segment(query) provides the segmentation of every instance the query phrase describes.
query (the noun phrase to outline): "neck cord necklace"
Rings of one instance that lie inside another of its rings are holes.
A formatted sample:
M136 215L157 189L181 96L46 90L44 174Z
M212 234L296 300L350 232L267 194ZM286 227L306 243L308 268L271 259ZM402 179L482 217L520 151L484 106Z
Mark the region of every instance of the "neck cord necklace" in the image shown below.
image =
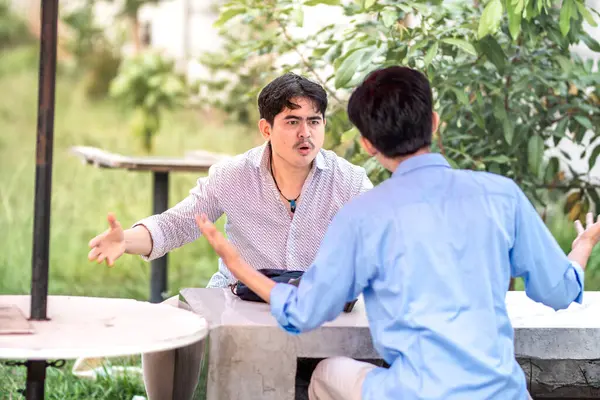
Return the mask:
M284 196L279 187L273 171L273 156L271 152L270 163L270 167L272 176L276 187L282 197L290 203L290 208L292 213L294 213L296 209L296 203L300 195L294 199L289 199L285 196Z

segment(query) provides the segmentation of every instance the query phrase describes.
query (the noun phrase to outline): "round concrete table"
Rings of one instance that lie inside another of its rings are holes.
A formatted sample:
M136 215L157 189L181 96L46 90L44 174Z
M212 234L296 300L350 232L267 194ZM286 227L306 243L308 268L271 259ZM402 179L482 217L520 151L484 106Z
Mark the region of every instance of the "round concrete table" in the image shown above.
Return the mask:
M42 386L45 379L45 360L57 360L74 359L82 357L112 357L154 352L173 349L192 344L204 339L208 332L206 320L198 315L185 310L164 304L154 304L128 299L96 298L68 296L48 296L47 313L48 321L29 321L30 296L0 296L0 359L28 360L28 382L31 371L29 364L41 364L35 361L42 361L43 371L41 378ZM17 313L21 314L20 320L14 318Z

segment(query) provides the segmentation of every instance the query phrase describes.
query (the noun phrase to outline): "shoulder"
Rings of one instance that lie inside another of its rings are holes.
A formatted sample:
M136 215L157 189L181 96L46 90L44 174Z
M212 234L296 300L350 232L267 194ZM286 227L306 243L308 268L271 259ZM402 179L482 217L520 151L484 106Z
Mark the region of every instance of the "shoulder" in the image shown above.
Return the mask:
M230 157L226 158L211 166L209 172L210 175L218 176L222 178L230 178L243 177L253 173L255 169L258 169L264 152L264 145L250 149L243 153Z
M328 150L321 150L320 153L321 158L325 171L327 171L332 178L344 184L356 185L360 186L367 177L366 170L362 167L354 164L339 156L335 152Z

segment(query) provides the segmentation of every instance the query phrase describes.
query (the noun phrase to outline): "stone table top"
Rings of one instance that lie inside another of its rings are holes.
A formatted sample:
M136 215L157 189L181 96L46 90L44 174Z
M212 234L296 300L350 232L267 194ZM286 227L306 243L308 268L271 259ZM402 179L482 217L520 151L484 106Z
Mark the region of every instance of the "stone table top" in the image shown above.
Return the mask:
M0 334L0 359L31 360L72 359L83 357L113 357L167 350L182 347L202 340L208 333L206 321L201 317L182 309L163 304L155 304L127 299L96 298L69 296L48 296L47 313L48 321L28 321L31 328L29 333L10 333ZM0 308L17 307L26 318L30 315L30 295L14 296L0 296Z
M600 358L600 319L600 292L585 292L583 298L583 304L572 304L568 309L556 311L530 299L521 291L512 291L507 293L506 302L509 316L515 330L515 353L522 357L577 359ZM181 290L182 296L194 312L206 318L211 330L219 326L234 327L239 326L270 327L280 330L267 304L243 301L232 294L229 289L200 289L190 288ZM335 320L325 324L321 329L340 328L368 328L368 322L362 295L351 313L343 313Z

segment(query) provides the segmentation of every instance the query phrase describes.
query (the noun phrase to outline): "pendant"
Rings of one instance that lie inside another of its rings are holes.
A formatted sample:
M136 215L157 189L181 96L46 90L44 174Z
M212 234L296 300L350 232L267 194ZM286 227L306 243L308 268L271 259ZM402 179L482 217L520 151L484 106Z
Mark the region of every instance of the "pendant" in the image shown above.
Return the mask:
M291 208L291 212L294 213L296 208L296 200L289 200Z

